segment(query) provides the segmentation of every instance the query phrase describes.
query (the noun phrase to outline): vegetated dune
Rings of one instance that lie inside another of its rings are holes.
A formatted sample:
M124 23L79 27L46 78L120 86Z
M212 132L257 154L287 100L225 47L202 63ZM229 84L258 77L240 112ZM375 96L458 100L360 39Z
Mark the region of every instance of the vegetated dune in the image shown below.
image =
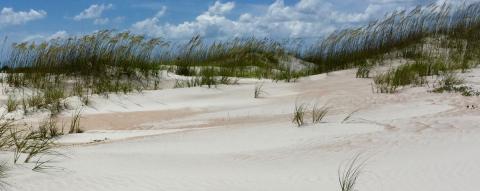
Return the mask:
M354 69L330 73L301 78L295 83L247 80L239 81L239 85L210 88L201 87L148 91L123 95L111 95L108 99L101 96L91 98L92 104L84 109L81 125L87 132L62 136L58 142L68 145L56 149L65 156L55 156L41 172L32 172L27 164L18 165L11 169L6 180L8 190L73 190L146 190L339 190L337 170L346 160L359 153L367 160L357 186L358 190L436 190L476 190L480 167L480 155L477 151L480 140L478 96L467 97L452 93L434 94L426 87L403 88L397 94L380 94L372 92L372 79L356 79ZM321 123L312 124L309 114L305 118L306 125L298 127L291 122L294 104L306 103L309 110L315 104L329 107L328 113ZM480 84L480 69L475 69L463 74L468 84ZM253 95L257 83L263 83L263 94L256 100ZM71 116L68 110L61 114L65 119ZM2 153L2 158L10 160L10 156Z
M163 40L147 38L127 32L116 33L108 30L66 40L57 39L39 44L31 43L15 44L6 65L2 65L2 113L8 113L0 118L0 150L0 160L8 162L0 165L0 180L8 190L272 190L339 190L339 180L349 159L358 155L362 171L354 190L478 190L477 181L480 170L480 155L476 151L480 141L479 119L480 87L479 54L480 2L467 6L453 7L436 5L397 12L363 27L346 29L332 34L317 44L304 50L292 50L272 40L250 38L204 44L198 35L186 44L168 48ZM154 52L163 46L166 52Z

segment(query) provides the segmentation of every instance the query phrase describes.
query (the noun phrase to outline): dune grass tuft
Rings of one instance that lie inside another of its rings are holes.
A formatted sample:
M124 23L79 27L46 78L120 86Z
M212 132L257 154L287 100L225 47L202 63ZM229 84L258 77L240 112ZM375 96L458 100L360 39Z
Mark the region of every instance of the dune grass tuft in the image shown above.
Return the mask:
M260 84L256 84L254 90L254 98L260 98L263 94L267 93L263 90L263 85L265 84L261 83Z
M312 122L313 124L320 123L324 118L327 114L330 108L326 106L320 107L316 104L312 107Z
M338 171L338 179L341 190L342 191L354 191L357 184L358 179L360 176L363 168L365 164L365 161L360 161L360 155L357 155L347 163L344 167L340 167Z
M71 119L70 128L68 133L71 134L79 133L83 133L83 129L82 131L80 124L81 118L82 108L78 108L72 115Z
M293 114L292 122L298 126L296 127L300 127L304 125L305 124L304 119L305 116L307 111L307 105L305 104L300 104L296 103L295 106Z
M6 106L7 108L7 112L11 112L16 111L19 105L18 101L16 100L14 96L9 96L7 100Z

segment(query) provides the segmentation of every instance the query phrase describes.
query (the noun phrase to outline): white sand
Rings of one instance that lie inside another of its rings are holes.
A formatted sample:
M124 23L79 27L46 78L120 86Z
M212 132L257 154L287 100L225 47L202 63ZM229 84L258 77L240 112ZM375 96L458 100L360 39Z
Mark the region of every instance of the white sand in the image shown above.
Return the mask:
M480 177L480 122L480 109L466 109L467 104L480 106L480 97L465 97L455 94L438 94L428 93L426 88L410 88L393 95L375 94L371 91L371 79L354 79L354 70L349 70L304 78L297 83L279 83L265 82L264 89L267 93L260 99L253 99L254 82L235 86L223 86L211 89L205 88L176 89L145 92L141 94L113 95L108 99L93 97L93 106L85 109L84 126L87 133L62 137L59 142L65 144L76 143L57 149L67 157L59 157L49 164L55 167L40 173L31 171L31 164L14 166L5 181L9 183L8 190L89 191L111 191L132 190L141 191L164 190L203 190L207 191L242 190L304 190L338 190L337 171L341 164L359 152L369 160L359 181L358 190L382 190L397 191L418 190L427 191L478 191L477 181ZM324 123L297 128L291 122L291 115L295 102L327 104L332 108ZM480 84L479 69L467 74L469 84ZM348 114L357 110L345 124L341 122ZM0 157L11 160L11 153L2 153ZM64 116L70 115L67 111Z

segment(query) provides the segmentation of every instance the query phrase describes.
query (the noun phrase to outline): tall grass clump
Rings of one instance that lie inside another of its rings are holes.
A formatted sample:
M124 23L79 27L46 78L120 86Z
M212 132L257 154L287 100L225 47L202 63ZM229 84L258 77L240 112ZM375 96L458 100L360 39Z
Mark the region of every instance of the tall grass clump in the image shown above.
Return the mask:
M307 112L307 105L305 104L300 104L296 103L294 109L293 115L292 122L298 126L296 127L300 127L304 125L305 124L304 119L305 116Z
M10 129L10 136L13 147L14 153L14 163L16 164L22 155L22 154L26 154L24 162L27 163L33 158L40 155L51 154L55 154L52 150L55 146L55 144L52 137L46 137L39 131L30 131L14 129Z
M320 107L316 104L312 107L312 122L313 124L320 123L324 118L327 114L329 110L329 107L326 106Z
M1 162L0 165L0 182L1 184L5 184L5 182L3 182L3 179L7 178L7 171L11 169L7 166L6 162ZM0 186L1 188L3 185Z
M366 62L358 66L356 74L356 78L369 78L370 76L370 72L373 67L373 66L370 65Z
M153 50L166 44L163 40L156 38L147 39L143 36L132 34L128 32L115 33L108 30L104 30L92 34L79 37L73 37L66 39L56 39L40 43L30 42L19 43L13 45L11 54L7 63L7 81L9 85L15 87L26 86L44 91L46 101L54 103L54 108L59 97L65 96L64 92L85 93L77 87L83 87L93 90L89 92L100 94L110 92L118 92L133 91L131 87L146 86L150 85L145 83L146 79L151 77L155 72L157 66L153 64ZM76 82L77 86L68 85L68 80ZM67 84L69 89L65 91ZM52 90L51 87L59 87Z
M28 145L29 140L33 137L33 133L30 133L26 135L25 136L24 131L22 131L15 129L10 129L10 137L11 137L14 148L14 159L13 161L15 165L19 159L20 158L22 153L26 152Z
M17 108L19 104L17 100L16 100L14 96L8 96L7 103L6 101L7 112L12 112L16 110L17 110Z
M279 61L285 57L287 53L284 47L279 43L273 40L267 39L245 38L236 38L225 41L217 41L210 43L205 43L200 36L193 36L188 43L175 46L172 55L167 58L166 64L172 64L176 66L175 73L181 75L190 76L194 76L198 74L198 69L205 67L214 67L218 68L213 75L220 76L243 77L272 78L275 69L280 69Z
M439 71L450 70L460 70L464 72L480 63L480 2L457 6L435 3L428 6L419 6L411 10L398 10L389 14L383 19L373 21L366 25L337 31L313 43L308 43L291 40L280 41L266 38L262 39L248 37L206 42L200 35L193 36L190 40L173 43L160 38L151 38L126 32L114 32L106 29L89 35L52 40L39 43L27 42L14 44L7 60L2 63L2 70L7 73L5 80L11 87L30 87L50 96L47 92L50 87L58 87L64 90L64 95L77 95L87 101L90 94L126 93L148 89L157 89L161 79L158 74L161 69L181 75L193 77L188 82L180 81L175 87L188 87L203 86L214 87L218 84L230 84L230 77L264 78L292 82L302 76L323 73L350 68L358 67L356 77L369 79L371 67L388 60L402 59L413 62L376 77L379 92L395 92L397 88L412 84L417 85L424 85L426 76L437 75ZM302 59L309 66L297 68L282 64L286 61L291 62L291 58ZM52 112L59 109L57 102L53 100ZM52 102L46 97L46 102Z
M365 164L365 161L360 161L360 155L357 155L343 167L340 167L338 171L338 179L341 190L342 191L354 191L357 184L358 178L359 178L363 168Z
M401 10L392 12L384 19L374 21L367 25L355 28L349 28L334 32L310 48L301 56L306 60L311 62L317 64L317 72L321 73L349 68L361 65L368 59L383 59L387 56L406 58L417 57L419 54L428 49L426 45L433 43L425 41L429 39L442 40L442 44L449 48L462 49L466 51L461 57L465 67L467 67L468 59L478 59L478 43L477 45L480 26L480 3L473 3L468 5L456 6L446 3L441 5L433 3L427 7L419 6L411 11ZM445 43L444 42L455 41L464 42L463 46L457 46L453 43Z
M263 89L263 83L259 84L256 84L254 90L254 98L260 98L262 94L263 95L265 93L266 93Z
M83 108L79 108L73 113L71 119L70 128L68 133L70 134L79 133L83 133L83 131L80 126L81 117L82 109Z
M465 85L461 85L464 83L464 80L460 78L454 73L446 73L441 76L442 80L438 83L438 87L437 87L432 91L436 93L451 92L459 93L464 96L480 96L480 91L476 90L471 87Z
M5 115L5 114L1 115L0 116L0 150L5 149L6 149L11 146L10 131L13 125L13 122L15 121L6 118Z
M1 190L5 189L6 191L6 186L8 185L6 181L5 180L8 176L7 172L11 169L10 168L7 163L8 162L2 161L4 162L0 162L0 190Z
M57 122L58 121L54 118L52 117L48 119L47 119L40 123L38 130L40 137L45 138L54 138L59 136L63 134L58 127Z

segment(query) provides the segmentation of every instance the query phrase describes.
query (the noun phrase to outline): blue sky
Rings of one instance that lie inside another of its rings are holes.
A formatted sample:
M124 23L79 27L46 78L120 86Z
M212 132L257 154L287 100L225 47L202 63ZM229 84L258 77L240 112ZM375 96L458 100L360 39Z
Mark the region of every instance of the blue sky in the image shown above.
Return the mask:
M34 40L43 40L60 37L90 33L102 29L115 29L120 31L127 30L137 33L155 37L162 37L168 39L185 39L195 34L199 34L207 38L216 39L221 39L239 36L249 36L283 38L314 38L323 36L339 28L363 24L373 19L380 18L386 13L396 9L412 8L416 5L424 5L434 0L240 0L106 0L0 0L0 37L7 36L15 41Z

